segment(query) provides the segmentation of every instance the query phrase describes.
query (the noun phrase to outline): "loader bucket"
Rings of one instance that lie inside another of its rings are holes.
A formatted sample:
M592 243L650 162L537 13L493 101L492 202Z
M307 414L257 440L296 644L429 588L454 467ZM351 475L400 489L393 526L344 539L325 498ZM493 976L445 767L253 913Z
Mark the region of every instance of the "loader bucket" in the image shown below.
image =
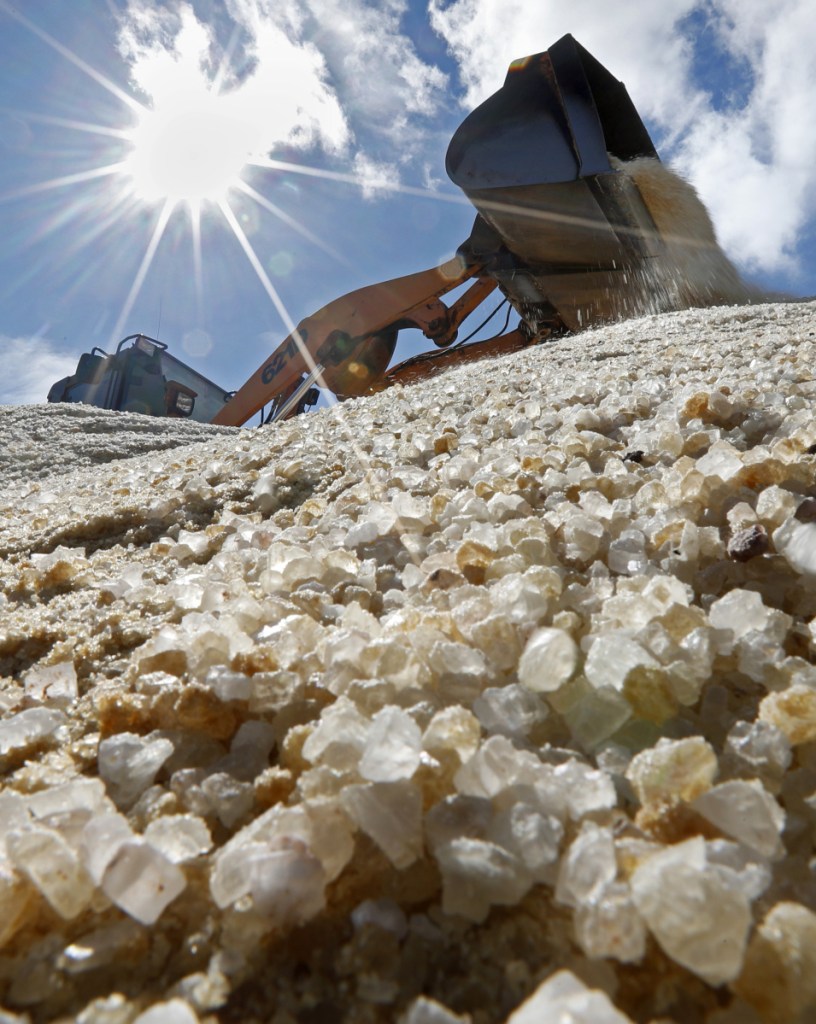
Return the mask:
M585 291L588 320L597 318L616 275L660 251L660 237L636 186L619 167L638 157L658 158L651 140L624 86L570 35L564 36L547 51L512 63L502 88L465 118L450 142L446 160L447 173L480 211L472 234L462 252L487 262L516 307L554 304L569 328L581 327ZM617 296L608 296L610 316L618 315ZM566 294L563 310L558 297ZM559 285L552 277L566 279Z

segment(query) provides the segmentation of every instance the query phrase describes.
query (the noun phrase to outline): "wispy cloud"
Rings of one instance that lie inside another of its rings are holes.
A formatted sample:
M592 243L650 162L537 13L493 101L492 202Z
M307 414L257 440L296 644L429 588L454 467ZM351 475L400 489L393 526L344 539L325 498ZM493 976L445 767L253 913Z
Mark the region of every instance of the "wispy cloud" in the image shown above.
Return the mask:
M649 122L663 156L669 159L697 188L710 209L723 247L745 270L763 272L795 269L797 247L816 212L816 121L810 114L816 89L816 20L809 0L683 0L664 0L659 4L608 4L600 0L543 0L534 6L522 0L429 0L432 25L445 40L459 66L466 107L471 107L500 86L509 61L546 47L569 31L626 85L640 113ZM725 105L700 70L705 59L715 67L715 76L739 66L739 86Z
M400 177L398 168L394 164L375 161L362 153L358 153L355 157L353 169L365 199L373 199L389 194L399 186Z
M0 335L0 348L3 370L0 380L0 405L32 404L45 402L49 388L57 380L74 372L76 365L76 357L60 352L48 340L41 338L11 338Z

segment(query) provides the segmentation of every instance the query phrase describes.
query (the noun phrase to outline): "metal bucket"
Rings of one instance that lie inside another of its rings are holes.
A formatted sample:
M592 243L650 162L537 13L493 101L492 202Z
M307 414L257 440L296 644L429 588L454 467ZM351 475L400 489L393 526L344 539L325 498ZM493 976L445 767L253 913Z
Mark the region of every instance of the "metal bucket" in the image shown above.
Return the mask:
M629 312L626 296L618 287L623 275L629 280L639 263L661 253L661 240L637 188L619 166L638 157L658 157L652 142L624 86L568 34L547 51L512 63L503 86L468 116L453 135L445 162L449 176L466 194L479 212L472 234L462 248L464 255L482 259L520 312L537 304L555 306L565 323L574 330L599 317L612 318Z

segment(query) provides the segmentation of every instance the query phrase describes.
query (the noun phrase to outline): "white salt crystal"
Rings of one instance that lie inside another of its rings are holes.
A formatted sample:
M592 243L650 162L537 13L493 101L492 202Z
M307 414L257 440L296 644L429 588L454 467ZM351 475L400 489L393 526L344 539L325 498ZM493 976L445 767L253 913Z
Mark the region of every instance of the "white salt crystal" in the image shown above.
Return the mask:
M633 707L622 694L608 686L597 689L587 682L580 680L567 698L568 704L560 709L574 739L584 749L593 750L616 733L623 725L633 717Z
M29 826L31 819L27 806L27 801L19 794L11 790L0 791L0 862L2 862L2 853L5 836L12 831L25 829Z
M492 687L485 690L473 703L473 709L485 731L489 734L495 733L510 736L527 736L531 729L545 720L549 714L547 706L536 694L518 684L510 684L502 687Z
M78 697L77 675L72 661L67 661L40 668L32 669L24 675L23 680L26 694L38 702L54 707L62 708L70 706Z
M767 890L772 878L772 867L768 861L755 851L740 843L724 839L706 840L706 852L707 862L719 873L726 884L742 892L750 902L758 898Z
M729 481L739 473L743 467L741 455L732 445L725 441L715 441L706 454L697 460L697 470L706 476L716 476L725 482Z
M13 832L6 836L6 846L10 860L20 872L26 875L60 916L67 920L73 919L87 908L93 895L93 885L75 853L58 833L47 828L31 826L23 831Z
M552 771L552 778L563 794L569 815L574 821L578 821L588 814L611 809L617 805L617 795L613 780L606 772L593 768L572 758L568 762L556 766Z
M517 782L532 784L548 775L547 770L536 755L528 751L518 750L509 739L503 736L494 736L486 740L472 757L459 768L453 780L458 792L466 795L492 798Z
M285 808L280 817L282 829L288 828L294 834L302 834L304 841L313 854L321 861L328 883L339 876L346 865L351 859L354 851L353 827L339 800L320 798L302 803L300 816L295 808ZM296 829L296 824L301 821L300 833Z
M634 668L659 668L659 663L636 641L622 634L611 633L599 636L592 645L584 667L585 676L594 687L599 688L609 687L622 692L627 677Z
M96 778L79 778L65 783L56 785L29 795L26 800L26 805L31 814L39 820L76 811L85 811L94 815L113 810L113 806L106 794L103 782Z
M481 734L480 723L473 713L460 705L454 705L437 712L430 721L423 735L423 745L425 750L433 756L444 756L449 753L455 753L462 762L467 760L478 750Z
M186 1000L177 998L166 1001L156 1003L133 1020L131 1024L199 1024L199 1017Z
M592 958L610 957L625 963L637 963L644 957L647 933L645 924L634 904L629 886L616 882L606 886L592 902L583 903L577 908L574 919L576 938L586 955Z
M534 881L549 880L549 868L557 860L564 829L558 818L550 814L542 813L534 804L516 800L498 812L490 823L485 837L513 853L530 873Z
M206 682L213 690L220 700L225 702L236 701L247 701L251 698L253 690L252 679L243 673L233 671L223 665L213 665L206 674Z
M512 573L496 581L489 591L489 599L494 608L506 615L510 622L519 625L534 625L547 615L550 606L551 596L541 585L541 581L537 579L534 572L529 571L523 574Z
M93 817L115 809L105 793L104 784L98 779L87 779L83 778L42 790L28 797L26 802L29 813L36 822L54 830L62 836L75 851L81 847L84 826Z
M772 534L775 550L783 556L790 566L797 572L807 576L816 575L816 522L800 522L795 516L791 516Z
M366 519L356 522L347 533L345 541L345 546L349 549L356 549L361 546L375 542L380 537L380 533L377 523L369 519Z
M621 534L610 543L608 552L607 565L612 572L629 575L635 575L643 571L648 562L648 558L645 548L645 537L641 531L632 529L621 531Z
M785 820L785 813L776 801L758 781L732 780L715 786L695 799L692 807L721 831L756 851L762 856L777 860L784 852L780 836Z
M266 855L271 848L268 843L247 841L237 845L230 844L218 853L210 878L210 890L215 904L223 909L250 892L250 865L254 857Z
M252 496L253 506L262 513L266 513L276 510L279 504L278 494L279 490L278 482L274 471L262 474L257 480L252 490Z
M759 592L736 588L712 603L709 613L711 624L718 629L730 629L737 640L751 631L763 632L770 639L782 642L791 622L790 618L777 610L766 607Z
M786 652L775 639L766 632L753 630L743 636L738 645L738 667L740 671L756 682L763 683L767 677L773 678L775 671L781 667L786 659Z
M85 869L96 885L101 884L106 868L123 844L136 838L125 816L117 813L103 813L94 817L85 825L80 846L80 856Z
M251 783L239 781L226 772L216 772L202 780L200 787L218 818L226 827L231 828L250 811L254 803L254 791Z
M152 784L159 770L174 751L173 743L169 739L144 737L133 733L119 733L100 742L98 759L100 776L104 779L117 805L127 808Z
M399 521L398 525L401 531L421 529L430 524L430 515L426 504L404 490L397 492L391 500L391 506Z
M348 786L343 791L341 797L344 808L360 829L370 836L397 868L402 869L413 863L422 854L422 791L406 780L393 782L381 782Z
M715 868L707 864L704 839L695 837L651 856L638 865L630 880L635 905L664 951L679 964L686 967L711 985L719 985L734 979L740 972L751 922L750 905L745 895L729 885Z
M434 643L428 655L428 662L431 668L440 678L443 686L446 682L477 686L486 675L486 664L483 653L463 643L445 640Z
M616 879L617 867L614 840L610 829L601 827L592 822L586 822L561 862L556 886L555 897L557 901L568 906L577 907L598 899L606 888Z
M321 863L327 883L337 878L352 856L354 849L353 826L336 800L323 798L290 807L277 804L242 828L216 855L210 880L210 887L217 905L225 907L249 891L247 864L252 858L268 850L281 848L295 840L302 842Z
M768 773L779 778L788 768L792 759L792 751L790 742L787 737L780 729L768 722L757 720L753 722L738 721L730 730L725 742L725 749L741 762L747 765L759 774Z
M122 843L105 870L101 888L113 903L143 925L153 925L166 908L186 888L186 880L182 871L148 843L138 839Z
M769 529L773 529L781 525L787 518L793 514L796 508L797 500L795 495L789 491L776 485L772 485L763 489L758 496L756 504L756 513L758 518L763 521Z
M507 1018L506 1024L591 1024L633 1024L629 1017L617 1010L605 992L589 988L578 977L568 970L561 970L551 976L537 988L533 994Z
M543 627L532 634L526 645L518 665L518 676L521 684L532 691L541 692L551 692L557 690L570 679L577 665L578 649L572 637L564 630L548 627Z
M563 535L565 547L565 558L571 561L588 562L596 556L605 532L603 524L593 517L580 512L573 512L563 528Z
M0 721L0 758L13 753L21 753L47 739L51 739L58 728L66 723L66 718L62 711L42 707L26 709Z
M212 847L212 839L205 821L198 816L187 814L175 814L160 817L149 823L144 832L144 839L171 861L177 864L192 860L208 852Z
M394 706L386 706L374 716L358 768L360 774L363 778L376 782L388 782L410 778L418 767L422 748L422 734L414 719L403 710Z
M486 918L492 905L514 905L523 897L532 885L530 874L515 856L494 843L479 839L463 837L438 846L434 852L442 875L443 889L442 907L446 914L456 914L479 923Z
M257 853L249 862L249 883L254 905L260 913L272 917L277 925L305 923L325 908L326 902L324 894L326 879L321 863L301 841L291 839L284 848Z
M337 770L344 770L355 767L365 746L370 722L348 698L342 696L322 711L319 721L305 742L302 749L303 757L313 763L325 764Z

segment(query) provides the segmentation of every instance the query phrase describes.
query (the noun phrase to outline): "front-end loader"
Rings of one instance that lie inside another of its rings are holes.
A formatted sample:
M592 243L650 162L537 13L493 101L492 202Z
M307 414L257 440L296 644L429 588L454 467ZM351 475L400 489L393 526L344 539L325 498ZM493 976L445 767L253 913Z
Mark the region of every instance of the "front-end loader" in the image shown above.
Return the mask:
M465 118L449 143L446 171L478 210L472 230L452 259L435 268L352 291L305 318L236 393L227 393L169 356L162 344L138 335L133 346L109 357L98 350L82 356L77 373L52 387L49 400L79 401L161 415L185 415L223 425L241 425L260 411L267 421L285 418L314 403L316 385L343 399L372 393L396 383L413 383L462 362L508 352L596 324L648 312L748 300L749 293L717 245L710 219L693 189L661 164L649 135L624 86L569 34L545 52L513 62L502 87ZM460 327L497 290L508 310L505 329L493 338L467 343L486 321L459 341ZM418 328L436 348L391 367L400 330ZM153 360L154 380L145 383L144 356ZM468 287L449 305L442 297L468 283ZM512 310L520 317L518 325L507 331Z

